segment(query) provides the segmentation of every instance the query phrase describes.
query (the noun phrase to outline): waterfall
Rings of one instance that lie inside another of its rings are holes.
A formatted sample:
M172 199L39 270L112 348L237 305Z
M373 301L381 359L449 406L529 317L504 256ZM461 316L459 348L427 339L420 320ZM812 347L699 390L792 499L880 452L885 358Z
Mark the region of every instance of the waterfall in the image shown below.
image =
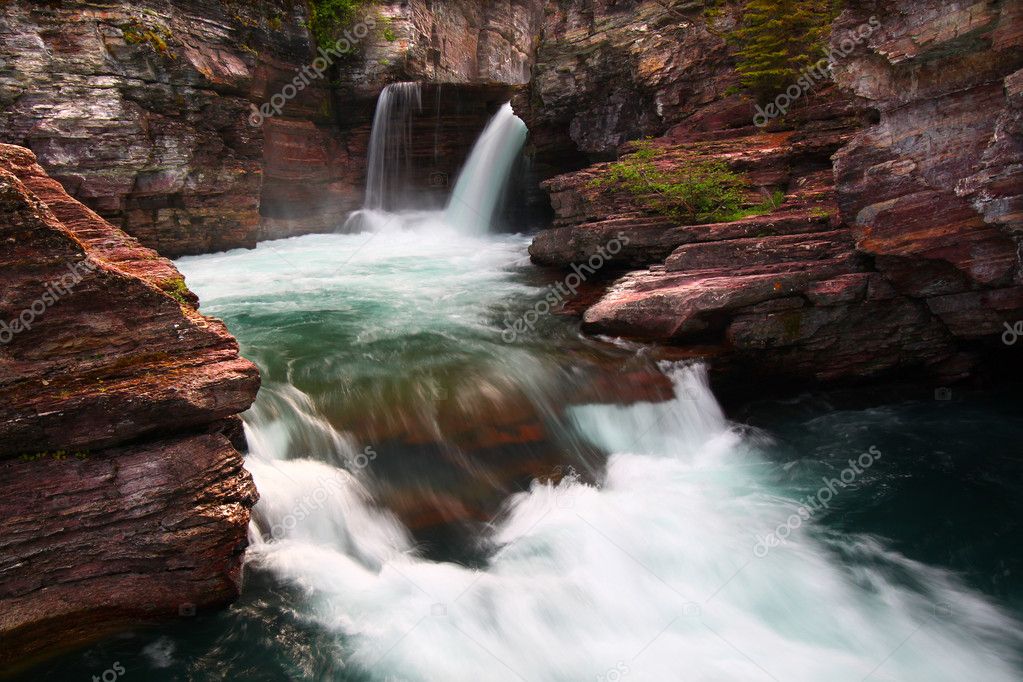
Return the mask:
M401 207L406 199L404 184L411 167L412 127L414 115L422 109L421 85L417 82L402 82L388 85L381 93L377 105L370 139L366 195L363 208L373 210L389 210Z
M515 161L525 142L528 132L525 123L514 114L510 103L506 103L491 120L474 146L465 166L460 173L445 213L445 221L464 234L480 234L488 231L503 190Z
M558 445L607 453L598 476L537 477L526 489L510 486L503 508L472 540L484 555L476 566L432 559L396 511L425 494L436 510L488 488L483 461L511 465L539 450L463 450L454 434L475 415L523 408L498 399L518 385L539 410L561 397L555 388L577 372L580 353L535 343L510 344L502 340L495 307L525 295L525 306L543 294L517 276L528 239L519 235L463 235L428 224L399 238L370 240L356 235L311 235L177 262L209 313L224 318L262 370L265 387L245 419L250 452L245 463L260 491L247 552L248 599L231 618L241 630L221 636L208 660L243 678L225 657L245 661L242 632L299 624L266 648L267 660L315 680L504 681L613 680L836 680L1019 681L1020 623L956 574L900 554L878 537L829 525L826 514L805 515L807 494L845 478L843 457L816 466L821 452L775 450L763 433L730 423L713 395L704 366L661 365L675 397L660 402L578 401L567 403ZM884 447L882 457L836 497L833 513L857 499L855 487L883 487L902 452ZM436 434L444 454L436 458L401 434ZM860 413L819 429L838 429L830 442L847 441L849 425L865 428ZM462 379L439 392L425 382L439 371ZM467 488L446 485L464 467ZM180 680L197 658L182 655ZM765 535L776 537L768 552L757 552ZM412 414L427 428L404 431ZM480 426L500 423L504 415L480 418Z

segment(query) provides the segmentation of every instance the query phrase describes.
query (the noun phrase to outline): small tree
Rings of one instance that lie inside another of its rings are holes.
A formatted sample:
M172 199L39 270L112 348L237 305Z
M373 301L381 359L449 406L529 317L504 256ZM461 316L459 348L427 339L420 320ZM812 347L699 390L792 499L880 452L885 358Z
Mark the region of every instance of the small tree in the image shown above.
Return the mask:
M833 0L748 0L744 6L740 25L730 34L730 39L737 47L737 67L742 85L751 91L762 101L777 95L798 80L802 72L824 56L822 49L826 44L830 34L831 24L839 9L840 3Z

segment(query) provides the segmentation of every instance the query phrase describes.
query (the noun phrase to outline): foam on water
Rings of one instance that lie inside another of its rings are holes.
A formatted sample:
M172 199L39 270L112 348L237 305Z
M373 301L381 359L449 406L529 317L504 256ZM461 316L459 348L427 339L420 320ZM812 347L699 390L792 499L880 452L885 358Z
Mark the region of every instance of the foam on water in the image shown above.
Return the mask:
M335 634L336 657L352 675L377 680L704 680L717 682L759 680L1020 680L1019 624L947 571L921 564L888 549L878 537L840 534L806 521L762 558L753 551L759 538L786 523L800 505L772 482L771 466L746 432L725 420L701 367L667 366L677 397L661 404L585 405L570 409L570 428L610 455L599 487L568 476L557 484L535 482L528 491L512 496L487 533L488 559L482 570L422 559L395 515L375 504L355 462L360 447L327 420L300 383L342 384L352 372L405 372L415 362L431 361L422 339L435 336L462 353L469 346L508 375L544 375L548 368L533 348L503 343L489 309L510 297L537 292L511 275L526 256L524 237L474 237L448 227L442 214L376 214L388 227L363 235L319 235L261 244L256 250L182 259L179 263L210 314L230 314L247 353L257 357L268 378L256 408L246 416L251 453L246 461L260 491L247 557L248 569L267 572L299 589L303 598L294 607L305 621ZM310 325L325 325L328 318L337 326L318 329L319 345L301 346ZM298 352L311 354L317 362L298 362ZM365 363L346 364L354 354Z
M569 478L556 485L535 483L529 492L514 496L492 528L493 554L484 571L417 559L401 526L386 511L375 509L353 478L320 463L272 461L272 453L257 452L249 462L262 496L256 521L264 528L278 521L325 481L335 481L320 513L273 540L257 542L249 551L249 565L273 572L307 590L306 617L340 634L338 655L376 679L436 680L530 680L615 679L624 672L636 680L911 680L1017 680L1015 622L943 571L927 567L887 550L873 537L831 537L806 524L764 558L753 555L755 537L783 523L797 506L761 483L762 460L722 416L700 368L671 369L679 397L669 403L627 407L589 406L575 410L579 430L614 453L599 489Z

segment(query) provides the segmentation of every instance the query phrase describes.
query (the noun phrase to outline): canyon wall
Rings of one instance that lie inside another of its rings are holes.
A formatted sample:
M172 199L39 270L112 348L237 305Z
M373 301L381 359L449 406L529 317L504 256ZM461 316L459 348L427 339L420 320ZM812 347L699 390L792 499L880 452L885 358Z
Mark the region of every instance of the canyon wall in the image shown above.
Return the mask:
M75 197L150 247L169 257L252 246L259 240L334 229L361 203L368 138L375 98L386 84L404 79L460 85L431 100L429 115L440 122L439 142L429 150L436 158L421 182L456 173L474 137L493 111L492 90L464 87L473 84L518 85L528 80L543 3L538 0L370 2L341 36L353 50L346 54L318 52L309 33L307 4L288 0L235 1L165 0L42 3L14 0L3 3L0 21L0 141L32 148L43 167ZM320 54L329 54L329 67L315 74L311 68ZM271 116L254 116L257 108L274 102Z
M619 145L627 141L664 133L668 128L698 113L705 118L716 112L714 124L727 125L730 111L741 105L738 97L726 97L726 92L738 82L722 32L734 25L734 17L727 12L709 26L700 3L644 1L573 0L548 4L531 83L514 102L516 111L530 127L532 149L546 176L577 169L593 161L616 157Z
M146 2L4 3L0 31L0 102L0 140L26 146L37 154L41 164L75 197L167 257L254 244L259 233L263 155L262 132L248 124L251 104L279 87L276 83L295 65L304 63L310 51L302 4L268 0L259 3L150 0Z
M1020 265L1020 154L1019 71L1023 48L1020 3L917 3L852 1L833 27L837 87L819 87L797 102L782 126L756 127L754 102L729 92L731 61L720 41L703 89L679 104L666 84L688 77L671 65L690 61L728 25L708 25L698 8L674 22L648 3L632 3L642 19L617 25L599 11L540 49L528 117L568 127L557 153L593 160L629 138L659 134L650 151L659 169L674 173L693 163L720 162L745 175L753 200L782 191L784 200L752 216L724 223L693 225L651 209L650 200L606 181L615 166L601 162L547 181L556 216L553 227L537 236L530 250L535 263L565 268L599 262L600 269L581 272L597 283L596 292L573 304L590 331L665 342L707 358L721 376L827 382L908 373L950 382L972 374L981 358L1005 352L1001 332L1023 317ZM564 108L556 98L588 80L567 65L572 45L594 45L579 61L595 62L623 30L653 41L671 31L675 45L651 53L663 70L632 70L632 78L607 78L636 96L623 99L644 112L624 117L634 129L618 127L614 102L585 95L586 87ZM842 42L873 19L881 27L846 51ZM544 61L552 53L565 59Z
M836 155L835 166L842 217L852 226L858 250L867 256L899 293L922 302L952 335L963 341L989 342L1005 332L1004 324L1023 319L1023 70L1023 4L1013 1L966 3L900 1L852 2L836 28L836 35L868 21L873 14L882 20L880 29L836 67L837 84L863 98L878 112L878 123L867 127Z
M253 403L260 381L256 367L239 356L237 344L219 321L197 313L197 301L173 265L69 196L59 183L47 176L28 149L0 144L0 351L0 653L0 670L27 664L37 657L82 644L136 624L194 615L196 609L223 604L237 594L249 514L257 495L238 450L245 444L237 414Z

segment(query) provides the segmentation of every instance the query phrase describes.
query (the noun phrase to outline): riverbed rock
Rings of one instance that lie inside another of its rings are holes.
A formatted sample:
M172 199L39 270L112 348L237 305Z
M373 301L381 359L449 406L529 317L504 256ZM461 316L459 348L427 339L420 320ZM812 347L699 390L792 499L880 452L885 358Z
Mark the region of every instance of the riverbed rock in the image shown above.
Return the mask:
M176 616L182 604L201 607L224 603L236 594L248 516L257 496L235 446L244 447L235 415L250 406L260 383L256 367L239 356L237 344L219 321L202 315L175 266L72 199L38 164L29 149L0 144L0 470L0 542L3 568L0 572L0 636L4 641L0 661L4 669L151 619Z

